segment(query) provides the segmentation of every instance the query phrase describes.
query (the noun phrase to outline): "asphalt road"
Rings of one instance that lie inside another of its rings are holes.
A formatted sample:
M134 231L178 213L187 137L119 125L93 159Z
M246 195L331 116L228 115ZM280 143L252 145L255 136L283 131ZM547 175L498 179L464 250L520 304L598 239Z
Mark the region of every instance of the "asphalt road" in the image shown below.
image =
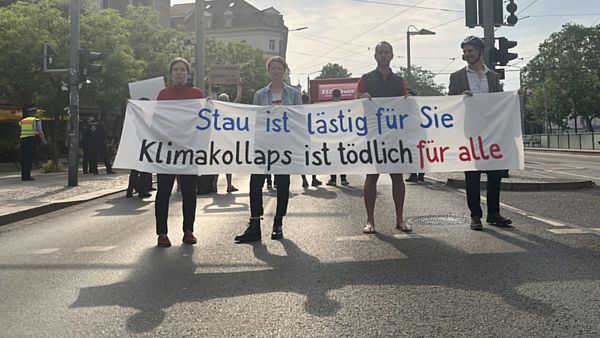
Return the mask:
M574 180L592 180L596 185L600 185L600 155L592 155L568 153L526 151L525 162L526 168L541 172L550 177L557 177Z
M407 186L406 216L416 231L408 236L395 231L389 178L381 176L376 216L378 234L369 236L360 233L365 218L362 201L361 177L350 175L351 187L301 190L299 177L292 180L292 197L284 228L285 239L279 242L268 239L275 198L266 194L262 243L235 245L232 238L241 232L248 217L247 193L209 195L199 198L196 232L200 242L194 246L181 246L181 199L174 193L169 222L173 248L155 248L153 203L115 195L0 228L0 337L233 336L338 336L543 337L600 337L600 231L595 217L600 201L597 188L567 193L563 200L539 193L503 193L503 214L515 220L515 227L506 229L487 226L482 233L469 230L464 194L436 183ZM577 211L568 224L557 225L564 215ZM571 209L582 198L592 199L579 210ZM238 187L247 187L247 179L233 175Z

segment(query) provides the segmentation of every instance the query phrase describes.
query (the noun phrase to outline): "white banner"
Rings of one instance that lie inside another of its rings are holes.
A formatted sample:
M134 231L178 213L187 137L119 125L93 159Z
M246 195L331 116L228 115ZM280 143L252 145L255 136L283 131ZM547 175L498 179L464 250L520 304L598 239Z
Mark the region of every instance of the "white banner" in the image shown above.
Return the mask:
M510 169L524 169L524 158L519 109L519 97L514 91L466 96L406 97L365 99L298 106L254 106L202 99L174 101L129 101L121 139L114 167L156 173L188 174L259 173L288 174L327 174L402 173Z

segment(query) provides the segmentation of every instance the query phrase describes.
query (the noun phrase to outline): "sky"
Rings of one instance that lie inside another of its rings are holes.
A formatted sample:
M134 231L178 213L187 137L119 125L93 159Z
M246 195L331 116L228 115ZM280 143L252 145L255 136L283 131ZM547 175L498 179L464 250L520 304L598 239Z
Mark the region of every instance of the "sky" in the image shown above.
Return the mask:
M465 65L461 58L460 42L468 35L484 36L482 27L471 28L465 27L464 10L464 0L245 0L260 10L273 7L282 13L285 24L289 30L287 60L290 67L290 78L293 85L300 83L306 89L307 77L315 78L326 63L338 63L347 69L355 78L375 68L374 47L381 40L389 41L394 47L394 59L390 65L395 71L407 65L406 52L407 46L406 35L407 29L414 31L424 28L436 32L436 35L414 35L410 36L411 64L421 67L436 74L435 82L448 88L449 74ZM509 51L519 53L519 58L510 62L504 82L506 90L516 90L519 86L519 69L536 55L540 44L554 32L558 32L564 24L573 23L589 26L600 25L600 0L516 0L518 21L514 27L504 26L497 29L494 36L516 41L518 45ZM171 0L172 5L182 3L193 3L193 0ZM309 27L299 31L291 31L302 27ZM509 1L505 0L504 8Z

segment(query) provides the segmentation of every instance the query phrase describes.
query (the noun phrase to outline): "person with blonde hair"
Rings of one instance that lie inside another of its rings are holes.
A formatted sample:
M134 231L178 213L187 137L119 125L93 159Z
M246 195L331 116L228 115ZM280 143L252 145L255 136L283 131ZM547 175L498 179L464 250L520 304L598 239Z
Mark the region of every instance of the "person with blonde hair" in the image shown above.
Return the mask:
M266 106L275 105L298 105L302 104L300 93L290 86L284 83L284 77L287 70L289 69L286 61L281 57L275 56L268 59L266 66L271 82L265 87L256 91L254 98L253 104ZM238 243L257 241L261 239L261 218L263 214L262 188L267 177L265 174L253 174L250 178L250 203L251 215L250 220L243 234L235 237L235 241ZM286 214L288 205L289 197L290 175L275 175L275 179L277 186L277 203L271 239L275 240L283 238L283 233L282 228L283 222L283 218Z

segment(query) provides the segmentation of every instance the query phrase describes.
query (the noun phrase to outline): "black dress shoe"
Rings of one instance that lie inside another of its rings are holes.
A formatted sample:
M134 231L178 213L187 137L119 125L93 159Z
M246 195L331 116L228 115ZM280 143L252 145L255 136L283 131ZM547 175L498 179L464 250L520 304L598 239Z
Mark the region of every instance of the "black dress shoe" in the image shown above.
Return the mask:
M404 180L406 181L404 182L411 182L416 183L418 180L418 178L416 174L410 174L410 176Z
M244 233L235 237L234 240L237 243L243 243L256 241L260 241L261 239L261 232L259 219L258 221L252 220L250 220Z
M505 218L498 213L496 214L488 215L486 218L486 222L493 225L503 227L508 227L512 224L512 220Z
M283 237L282 225L274 225L273 228L271 236L271 239L274 240L282 239Z
M36 180L32 177L27 177L29 178L22 178L22 181L31 181Z
M471 217L471 219L470 228L473 230L479 231L483 230L483 226L480 217L474 216L475 217Z

